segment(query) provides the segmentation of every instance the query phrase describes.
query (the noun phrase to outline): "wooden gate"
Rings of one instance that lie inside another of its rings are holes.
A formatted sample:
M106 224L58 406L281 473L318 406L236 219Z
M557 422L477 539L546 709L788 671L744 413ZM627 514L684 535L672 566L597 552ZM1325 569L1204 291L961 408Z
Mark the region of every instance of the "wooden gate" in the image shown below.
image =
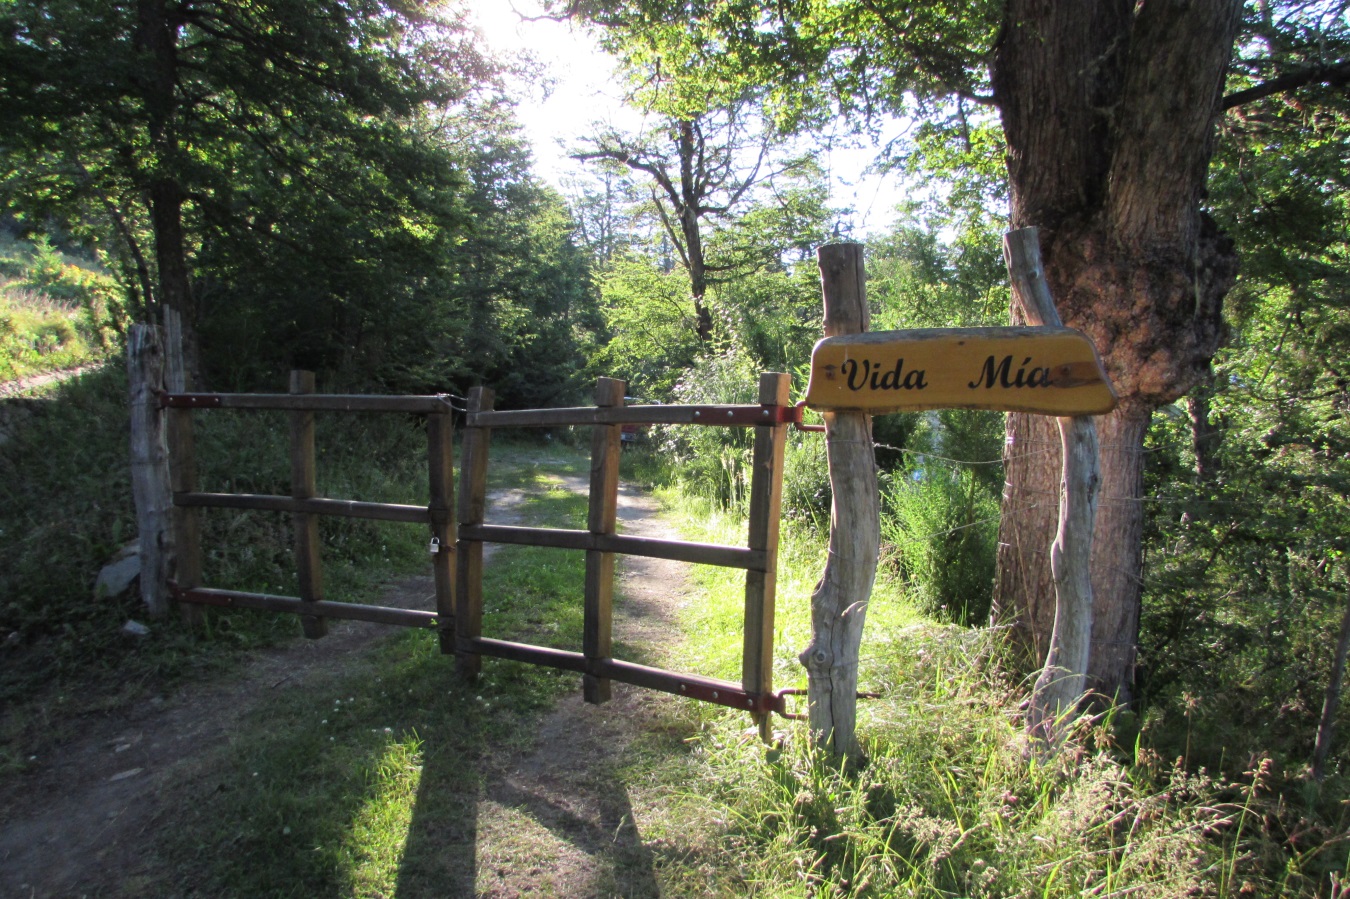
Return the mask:
M758 404L624 406L624 382L603 377L597 384L594 407L496 411L491 390L476 387L470 395L463 446L461 488L456 505L452 451L452 409L446 396L316 395L312 372L292 372L290 394L159 393L159 406L166 414L177 567L169 592L186 608L207 605L299 613L306 637L324 636L328 618L352 619L438 630L442 652L455 654L461 675L476 678L484 655L582 673L584 698L594 704L608 700L613 680L748 711L767 737L770 711L786 715L784 692L772 690L774 616L783 462L787 425L800 420L800 410L789 403L790 378L771 372L760 376ZM726 546L623 536L616 533L618 474L623 425L749 426L755 430L747 546ZM611 657L612 597L616 555L635 555L744 569L746 573L742 677L740 683L666 671ZM584 425L592 427L588 530L572 530L494 525L485 520L490 435L494 428ZM316 497L313 418L316 412L390 412L427 416L430 501L426 507ZM487 542L573 549L586 553L583 645L578 653L483 636L483 548ZM325 601L317 522L322 515L427 524L433 535L436 612ZM197 488L190 412L202 409L281 410L291 413L291 496L202 493ZM203 585L198 515L207 507L280 511L292 513L300 597L243 592Z

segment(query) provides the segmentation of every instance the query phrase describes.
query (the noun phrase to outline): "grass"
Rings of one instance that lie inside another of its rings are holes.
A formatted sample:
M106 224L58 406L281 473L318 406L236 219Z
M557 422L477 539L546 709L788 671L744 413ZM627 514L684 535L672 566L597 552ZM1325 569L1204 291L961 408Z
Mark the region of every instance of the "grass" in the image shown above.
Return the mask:
M1326 818L1314 804L1291 803L1268 761L1235 779L1163 761L1128 716L1113 711L1079 720L1064 752L1053 759L1039 759L1024 740L1019 709L1026 685L1005 675L997 632L937 624L918 615L895 585L882 581L869 608L860 687L881 692L879 700L860 703L860 732L866 759L857 769L843 769L815 753L800 725L785 726L780 744L770 749L742 739L743 722L713 710L699 710L700 729L688 752L635 762L629 776L656 781L646 825L651 833L679 832L686 845L699 848L721 895L810 896L1052 897L1103 896L1332 896L1348 869L1345 807ZM807 597L824 558L819 541L790 527L785 533L780 569L777 683L791 684L800 671L792 650L806 644ZM737 631L730 626L740 599L740 584L721 571L699 573L703 594L685 621L687 655L706 659L710 673L728 677L735 670ZM735 540L740 521L682 496L666 496L692 540Z
M509 806L492 810L483 801L486 782L501 775L501 762L531 745L539 716L563 690L574 689L576 677L536 667L486 660L481 681L469 686L455 677L452 658L441 655L432 634L407 631L350 660L349 670L338 677L323 675L255 708L233 743L205 764L220 786L178 823L167 843L159 847L165 880L143 879L136 888L153 892L171 881L190 895L233 896L316 895L373 896L437 896L470 894L485 867L537 864L539 821ZM486 565L484 634L576 650L580 645L584 558L579 554L524 547L500 547ZM536 526L572 526L585 516L586 498L561 486L560 475L575 474L587 463L575 455L520 447L491 467L493 489L523 490L519 517Z
M388 642L379 652L352 659L341 678L308 683L264 704L245 720L240 737L206 763L219 788L194 805L159 848L168 880L192 895L229 896L323 895L454 895L473 882L477 799L497 755L528 742L528 724L564 686L564 679L548 671L517 666L488 672L480 685L466 687L453 674L453 660L441 655L430 634L408 633Z
M118 335L125 324L125 311L115 283L86 260L65 257L44 240L34 243L0 240L0 382L49 371L67 369L105 358L118 347Z

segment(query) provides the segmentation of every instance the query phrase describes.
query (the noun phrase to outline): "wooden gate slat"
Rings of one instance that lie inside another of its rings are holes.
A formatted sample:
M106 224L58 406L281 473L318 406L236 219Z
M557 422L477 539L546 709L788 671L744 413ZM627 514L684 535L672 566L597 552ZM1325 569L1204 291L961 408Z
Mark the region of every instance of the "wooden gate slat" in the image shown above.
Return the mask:
M197 471L194 434L190 413L187 409L170 409L167 418L167 430L169 445L171 490L176 494L196 492L197 487ZM196 587L202 582L202 555L200 514L197 510L174 507L175 583L182 588ZM164 308L166 361L165 386L171 392L183 392L191 387L183 354L181 317L176 309ZM181 605L180 610L185 624L192 630L200 630L204 624L202 609L192 605Z
M453 423L448 409L428 417L428 454L430 497L427 511L431 520L432 540L431 548L437 612L440 617L439 641L442 653L454 652L456 597L456 539L453 461Z
M748 543L750 550L763 554L765 564L763 570L749 570L746 577L742 669L742 686L747 693L762 694L772 691L773 648L775 621L777 555L782 492L782 479L786 440L786 424L756 426L752 464ZM759 385L759 402L766 406L789 406L791 377L781 373L762 373ZM757 711L754 715L762 739L771 738L769 714Z
M177 602L198 606L205 605L230 608L247 608L268 611L303 614L317 613L326 618L358 620L391 625L422 628L438 627L438 615L432 612L325 600L309 603L301 598L223 589L198 587L190 589L179 588L175 591Z
M173 503L178 506L201 508L227 508L264 511L302 512L333 517L353 518L423 524L429 524L433 521L428 507L399 504L363 502L322 498L296 499L288 496L193 492L173 495Z
M300 596L304 603L311 606L323 600L323 585L317 515L305 512L295 512L293 517L295 552ZM297 411L290 414L291 496L298 500L313 499L316 494L315 448L315 421L313 411ZM295 370L290 373L290 392L297 395L310 394L316 389L314 372ZM301 620L304 635L309 638L318 638L327 635L327 623L317 612L303 615Z
M492 525L460 525L459 532L461 538L493 543L581 550L597 550L619 554L663 559L724 567L761 570L767 565L765 552L738 547L616 535L594 534L588 531L552 528Z
M621 450L621 425L594 425L592 433L588 530L594 535L615 535L617 521L618 473ZM601 550L588 550L586 554L583 652L588 660L606 659L611 656L612 634L612 606L615 553ZM595 405L600 408L623 406L625 381L600 377L595 392ZM588 673L583 676L583 694L585 702L597 704L607 701L611 695L611 681Z
M461 538L458 543L455 625L456 668L461 676L470 679L476 678L481 669L481 658L472 648L472 639L481 636L483 601L482 577L483 573L483 543L479 540ZM487 488L486 484L490 430L482 427L469 427L465 430L458 512L459 521L469 526L482 524L485 516ZM470 392L467 405L469 414L491 410L494 402L494 393L486 387L475 387Z

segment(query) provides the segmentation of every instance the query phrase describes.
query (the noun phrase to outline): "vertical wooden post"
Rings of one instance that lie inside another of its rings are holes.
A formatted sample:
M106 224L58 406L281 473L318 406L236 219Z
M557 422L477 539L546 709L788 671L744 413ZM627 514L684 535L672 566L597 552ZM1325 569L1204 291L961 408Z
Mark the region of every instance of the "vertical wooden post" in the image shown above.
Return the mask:
M809 724L816 744L827 747L837 759L856 758L856 701L860 647L868 600L873 586L880 545L879 495L870 416L862 412L826 411L824 415L828 464L833 495L828 557L822 577L812 596L812 642L798 657L808 670ZM866 332L870 320L864 289L865 278L863 245L854 243L825 245L817 251L823 290L825 337Z
M772 678L776 593L776 574L782 492L782 482L787 424L763 424L755 427L749 514L749 548L765 553L766 562L764 571L748 570L746 576L742 686L748 693L761 694L772 691ZM764 407L785 406L790 403L791 377L781 373L762 373L759 384L759 401ZM771 739L771 717L766 713L756 713L754 717L763 740Z
M443 412L428 416L429 482L430 486L429 509L434 552L431 559L434 577L440 646L442 653L448 654L454 651L455 617L455 522L453 456L453 424L448 402Z
M456 667L462 678L473 680L481 671L481 656L471 651L467 641L481 636L483 605L483 541L461 539L457 543L457 583L455 615L455 641ZM463 526L484 524L487 490L486 483L490 430L470 424L465 431L458 506L458 519ZM467 412L470 417L479 412L492 411L495 394L487 387L475 387L468 394Z
M591 533L609 535L616 533L617 513L618 473L621 451L621 425L594 425L592 431L591 464L588 528ZM614 571L614 553L588 549L586 553L583 652L587 660L609 659L612 652L612 606ZM608 378L599 378L595 393L595 402L598 407L623 406L626 382ZM608 701L611 695L611 681L588 673L583 675L583 695L586 703L599 704Z
M132 490L136 513L140 566L140 590L150 615L161 618L167 611L169 604L168 583L171 577L174 547L172 514L173 509L165 415L160 403L160 393L164 385L164 354L158 331L153 325L135 324L129 330L127 337L127 360L130 390L130 439Z
M1063 463L1057 533L1050 549L1052 575L1055 588L1055 615L1046 663L1034 686L1027 721L1029 735L1052 749L1063 736L1062 722L1076 709L1084 694L1091 647L1093 605L1090 566L1100 476L1098 439L1095 421L1088 415L1057 419L1062 443ZM1036 228L1025 228L1005 234L1004 252L1014 291L1029 325L1058 326L1062 324L1044 276Z
M323 600L323 588L318 525L318 516L311 513L293 513L294 539L300 598L305 604ZM316 492L315 449L315 424L313 412L293 411L290 415L291 495L295 499L315 498ZM309 394L315 392L315 377L313 371L291 371L290 394ZM312 613L301 618L304 635L309 638L319 638L327 634L327 620Z
M202 579L202 561L200 509L174 506L174 579L179 590L188 590L200 586ZM167 417L171 488L174 494L196 492L198 488L194 438L190 409L169 409ZM165 307L166 386L170 393L185 393L190 386L183 350L181 318L177 310ZM200 605L184 603L179 606L183 621L190 629L199 630L204 626L204 610Z

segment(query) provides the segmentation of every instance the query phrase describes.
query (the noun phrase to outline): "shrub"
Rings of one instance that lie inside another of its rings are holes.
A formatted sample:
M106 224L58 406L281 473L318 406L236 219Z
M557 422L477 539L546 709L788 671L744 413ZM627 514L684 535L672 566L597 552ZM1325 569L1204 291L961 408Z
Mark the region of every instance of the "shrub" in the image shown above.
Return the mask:
M723 508L741 509L748 501L753 441L753 429L745 428L679 426L662 429L659 436L663 452L675 470L677 480L691 493L712 499ZM685 404L741 404L757 402L758 374L748 358L733 351L725 354L701 357L686 373L674 389L674 401Z
M997 499L983 490L970 469L934 467L896 473L885 493L885 511L882 524L883 540L894 550L894 562L908 582L917 605L925 613L963 624L981 622L988 616L995 568L998 513Z

